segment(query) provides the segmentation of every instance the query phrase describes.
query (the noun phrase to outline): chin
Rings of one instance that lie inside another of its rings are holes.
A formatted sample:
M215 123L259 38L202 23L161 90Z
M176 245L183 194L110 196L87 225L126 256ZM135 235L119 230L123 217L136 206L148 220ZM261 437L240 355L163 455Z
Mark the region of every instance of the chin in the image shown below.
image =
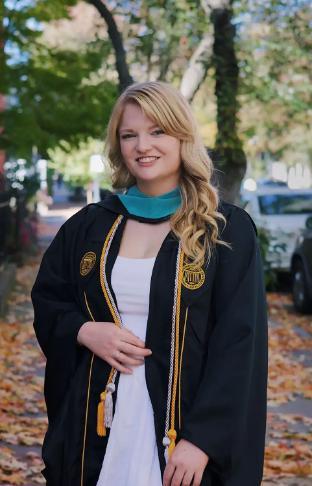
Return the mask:
M148 171L144 171L143 174L141 171L134 174L133 173L134 177L138 180L147 181L153 181L153 180L157 181L166 176L163 176L159 174L156 175L152 173L148 173Z

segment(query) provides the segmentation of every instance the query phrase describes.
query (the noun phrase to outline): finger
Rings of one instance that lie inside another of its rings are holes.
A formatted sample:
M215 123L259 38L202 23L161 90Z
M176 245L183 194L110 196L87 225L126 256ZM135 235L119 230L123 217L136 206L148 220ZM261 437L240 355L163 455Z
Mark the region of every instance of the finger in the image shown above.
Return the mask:
M194 485L194 483L192 483L193 478L194 474L193 472L186 472L184 476L181 484L183 485L181 486L187 486Z
M174 474L171 480L170 486L181 486L183 478L185 474L185 471L183 467L179 466L177 467L176 468Z
M123 342L121 342L119 346L119 350L125 353L125 354L142 357L148 356L152 354L151 350L147 348L142 348L135 345L130 344Z
M136 359L129 356L125 354L120 352L118 356L118 361L124 365L138 366L144 364L144 359Z
M115 368L122 373L128 374L132 374L133 372L131 368L128 368L124 366L116 360L114 359L112 359L110 364Z
M175 466L169 462L168 463L165 469L163 479L163 486L170 486L171 482L171 479L173 475L175 470Z
M193 482L193 486L200 486L202 481L203 472L197 471L194 476Z
M142 340L137 336L130 330L126 328L122 328L120 329L121 335L124 341L140 347L145 347L145 342Z

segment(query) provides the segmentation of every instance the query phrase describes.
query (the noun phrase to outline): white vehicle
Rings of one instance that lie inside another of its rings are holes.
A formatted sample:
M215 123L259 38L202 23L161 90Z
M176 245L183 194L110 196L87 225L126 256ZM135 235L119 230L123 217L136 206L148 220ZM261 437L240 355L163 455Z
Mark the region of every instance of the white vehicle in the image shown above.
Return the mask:
M267 256L268 262L272 268L281 271L290 271L291 261L292 254L296 246L297 240L302 230L304 230L307 217L312 216L312 190L292 190L288 188L280 187L264 187L254 192L244 192L242 197L247 203L244 208L252 217L257 227L266 230L270 239L270 243Z

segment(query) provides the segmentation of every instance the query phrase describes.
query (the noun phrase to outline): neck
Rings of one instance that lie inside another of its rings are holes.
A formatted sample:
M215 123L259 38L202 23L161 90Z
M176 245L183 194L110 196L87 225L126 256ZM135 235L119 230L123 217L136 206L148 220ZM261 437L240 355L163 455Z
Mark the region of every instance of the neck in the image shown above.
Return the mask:
M166 181L159 183L151 182L151 183L144 181L144 183L141 182L143 181L137 181L136 183L139 190L148 196L159 196L168 192L172 191L177 188L177 187L179 183L178 181Z

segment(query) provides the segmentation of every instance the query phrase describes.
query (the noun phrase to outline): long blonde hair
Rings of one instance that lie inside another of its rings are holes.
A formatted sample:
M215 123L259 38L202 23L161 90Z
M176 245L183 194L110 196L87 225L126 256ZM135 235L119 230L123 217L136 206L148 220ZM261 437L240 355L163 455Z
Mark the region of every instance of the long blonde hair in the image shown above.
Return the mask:
M166 133L179 139L181 143L181 172L180 187L182 198L182 205L170 219L171 230L181 241L183 250L188 259L196 266L201 266L209 262L215 244L229 245L219 238L219 231L218 220L225 224L225 217L217 211L219 202L218 191L211 183L213 168L212 162L199 135L198 127L188 103L179 91L169 84L162 82L146 82L131 85L121 94L116 103L109 121L105 146L107 155L112 171L112 184L114 189L125 189L136 183L134 176L128 171L121 154L118 131L125 104L129 102L138 104L146 116L153 120Z

